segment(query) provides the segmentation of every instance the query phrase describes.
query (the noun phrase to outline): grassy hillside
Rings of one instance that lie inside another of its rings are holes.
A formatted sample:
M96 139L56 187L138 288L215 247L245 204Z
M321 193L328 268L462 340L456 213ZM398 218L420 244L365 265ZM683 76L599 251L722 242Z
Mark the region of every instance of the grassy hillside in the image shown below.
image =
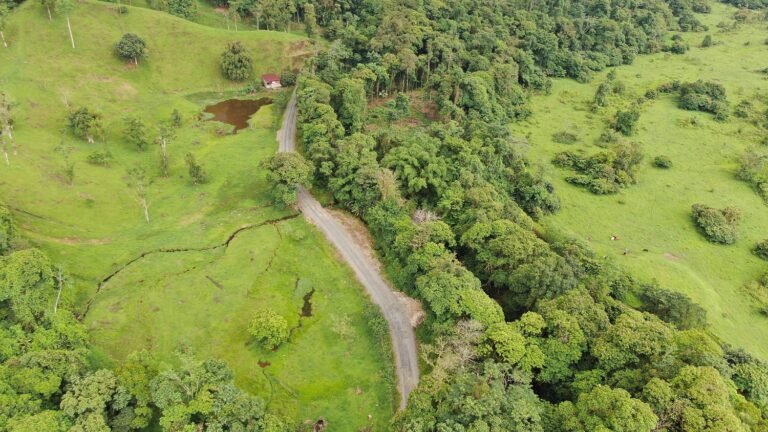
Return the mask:
M9 166L0 165L0 198L10 205L25 235L72 275L63 297L85 314L96 348L95 362L109 365L136 349L149 348L163 361L173 361L176 349L225 359L235 371L238 384L270 401L270 408L301 420L323 416L340 430L353 430L371 423L379 431L392 415L393 387L388 349L369 322L375 322L361 288L318 233L290 210L271 207L259 162L276 150L272 107L261 108L248 128L235 135L221 134L222 125L199 120L204 103L231 95L244 85L224 81L219 71L219 57L227 42L238 39L252 52L255 76L292 66L294 53L305 45L299 36L273 32L227 32L141 8L129 8L128 15L118 16L112 3L80 2L71 17L77 49L72 49L63 17L49 19L37 2L27 2L12 14L5 36L11 47L0 51L0 86L15 102L17 154L11 154ZM170 177L160 178L157 146L143 153L133 148L122 138L123 118L131 114L143 118L153 139L161 122L167 121L175 108L182 112L183 124L169 147ZM296 327L289 343L273 353L261 350L247 337L247 324L256 308L271 307ZM90 145L65 129L68 110L84 106L103 115L106 138ZM146 166L154 180L149 190L151 223L147 224L126 183L126 170L136 165ZM135 68L114 56L112 47L124 32L133 32L147 40L150 57ZM193 187L188 178L183 155L191 151L210 173L210 183ZM98 149L112 152L115 162L108 168L86 164L87 156ZM205 249L200 252L153 253L124 267L141 254L160 249ZM299 320L306 293L312 290L312 316ZM64 172L68 163L74 163L74 181L70 184ZM239 229L247 226L224 247L206 248L222 244ZM97 291L103 279L117 271L116 275ZM57 151L57 147L68 148L69 157Z
M645 106L639 121L639 131L629 139L642 144L645 156L638 183L616 195L598 196L563 181L571 172L554 168L550 162L556 153L567 150L585 151L588 155L601 149L594 144L622 101L604 112L592 113L589 109L598 85L606 77L603 73L587 85L564 79L555 81L551 95L535 97L532 106L533 116L526 124L515 126L516 132L528 135L531 142L530 157L548 169L562 201L562 211L543 222L587 240L597 252L624 265L644 281L656 280L663 286L686 293L707 310L715 333L728 342L768 358L768 318L762 316L743 289L745 284L756 279L768 266L749 252L756 242L768 236L768 208L749 185L736 179L737 159L749 145L758 145L762 133L756 127L733 116L726 122L716 122L710 114L680 110L673 96L663 96ZM731 22L735 9L715 3L713 13L701 16L717 44L709 48L698 48L705 33L687 33L682 35L693 48L684 55L660 54L637 58L634 64L617 68L617 79L625 83L628 101L642 96L646 90L674 80L693 81L700 79L715 81L725 86L731 107L743 100L756 100L759 95L768 95L768 80L758 71L768 66L766 23L746 24L734 31L724 32L716 27L719 22ZM715 207L734 206L743 211L739 242L731 246L720 246L709 243L696 231L690 216L690 206L698 201ZM577 144L557 144L551 136L560 131L574 132L580 138ZM669 156L675 165L669 171L651 167L651 158L661 154ZM613 234L620 240L611 241Z

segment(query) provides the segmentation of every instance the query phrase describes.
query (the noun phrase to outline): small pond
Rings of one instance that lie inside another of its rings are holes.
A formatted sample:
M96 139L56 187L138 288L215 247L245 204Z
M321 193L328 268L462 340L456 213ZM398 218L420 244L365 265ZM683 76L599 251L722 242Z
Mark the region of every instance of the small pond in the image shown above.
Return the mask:
M248 127L248 121L252 115L258 111L261 107L272 103L272 99L266 97L254 100L229 99L206 107L204 112L213 114L213 120L229 124L234 126L236 131L243 129Z

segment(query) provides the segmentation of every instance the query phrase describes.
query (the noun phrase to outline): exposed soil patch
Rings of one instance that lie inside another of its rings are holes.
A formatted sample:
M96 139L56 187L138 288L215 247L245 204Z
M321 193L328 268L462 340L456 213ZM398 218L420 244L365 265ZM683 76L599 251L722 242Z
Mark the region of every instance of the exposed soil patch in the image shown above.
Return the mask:
M272 364L270 362L266 361L258 361L258 363L259 367L263 369L264 368L268 367Z
M665 258L673 261L677 261L681 259L680 257L669 252L665 252L663 255Z
M415 328L419 326L426 318L426 314L423 309L421 302L416 299L410 297L403 293L395 290L393 293L408 312L409 320L412 327Z
M213 120L232 125L235 127L235 132L248 127L248 121L252 115L256 113L261 107L272 103L272 98L262 98L254 100L231 99L219 102L213 105L207 106L204 111L214 115Z

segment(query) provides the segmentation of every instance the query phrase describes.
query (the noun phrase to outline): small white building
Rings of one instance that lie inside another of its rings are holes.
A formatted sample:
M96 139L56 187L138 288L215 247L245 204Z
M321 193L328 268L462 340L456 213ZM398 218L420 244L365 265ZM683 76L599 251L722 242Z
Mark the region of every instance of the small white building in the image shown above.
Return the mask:
M281 82L279 76L275 74L265 74L261 76L263 83L264 87L268 89L275 89L282 88Z

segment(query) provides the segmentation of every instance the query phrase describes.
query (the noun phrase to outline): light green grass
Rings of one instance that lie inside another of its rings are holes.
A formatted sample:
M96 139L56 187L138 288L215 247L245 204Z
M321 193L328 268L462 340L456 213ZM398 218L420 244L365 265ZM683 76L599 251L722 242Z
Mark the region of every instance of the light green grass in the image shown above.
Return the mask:
M617 195L597 196L563 181L568 171L554 168L549 161L559 151L584 149L588 154L600 150L594 143L615 111L615 106L602 113L590 113L589 108L598 84L605 78L603 73L588 84L579 84L569 80L556 80L551 95L534 97L531 120L513 127L516 132L528 135L531 143L529 156L547 169L562 201L562 209L557 215L543 219L543 223L585 239L599 253L622 264L642 280L656 280L663 286L686 293L706 309L714 332L728 342L768 359L768 319L760 315L742 288L748 282L756 279L768 266L749 252L757 241L768 236L768 208L749 185L736 179L737 157L749 146L758 143L759 130L734 116L726 123L715 122L710 114L688 112L677 108L674 98L666 95L644 106L638 133L629 139L642 143L646 157L638 176L639 182ZM660 54L636 58L635 64L617 68L618 79L626 83L632 100L639 97L648 89L676 79L684 82L699 79L717 81L726 87L730 105L768 92L768 80L757 71L768 66L768 45L763 44L768 35L765 24L751 24L729 33L721 33L714 25L729 18L735 9L715 3L713 14L700 16L710 27L710 32L719 45L705 49L698 48L704 33L683 34L693 48L683 56ZM707 243L694 227L690 217L690 206L698 201L715 207L736 206L743 212L739 241L730 247ZM580 143L570 145L553 143L552 134L561 131L577 132ZM671 157L675 166L669 170L654 169L649 162L659 153ZM682 126L689 118L696 118L701 126ZM619 241L611 241L612 234L619 236Z
M244 86L221 78L218 59L228 40L241 40L253 54L255 74L278 72L293 59L288 56L304 39L290 34L258 31L234 33L190 22L160 12L132 7L127 15L117 16L114 3L79 2L71 18L77 49L70 47L64 18L56 16L51 23L37 2L25 2L12 16L5 34L11 48L0 50L0 87L18 103L15 113L18 155L11 155L11 166L0 165L0 197L12 207L23 234L71 273L72 283L65 291L65 300L80 312L93 299L85 321L94 336L96 364L110 364L135 349L149 348L164 360L171 361L173 351L184 346L201 356L222 357L234 368L239 385L270 400L270 409L303 419L324 416L339 430L354 430L367 424L370 413L376 430L382 430L393 413L392 367L387 348L366 325L365 294L317 231L300 218L241 232L226 250L152 255L128 267L96 293L99 281L145 251L163 248L199 248L221 243L238 228L291 215L292 211L270 207L260 161L277 151L271 106L263 107L251 121L251 127L232 136L216 136L216 124L198 120L205 102L228 96ZM139 153L122 140L123 117L134 114L144 118L154 136L160 123L168 119L174 108L181 111L185 123L170 146L171 176L156 179L150 190L152 223L146 223L124 180L127 167L141 163L158 173L158 148ZM302 300L295 288L298 277L302 288L314 287L315 316L304 320L288 344L273 353L260 351L247 337L247 323L256 308L270 306L297 324ZM68 107L86 106L104 115L106 141L88 145L65 130ZM148 42L149 58L133 69L113 55L113 44L127 31L139 34ZM208 185L191 186L182 157L191 150L212 176ZM63 158L53 150L63 141L73 148L76 176L71 186L63 178ZM349 316L355 342L342 340L329 330L332 316ZM84 161L96 149L111 150L117 162L110 168L95 167ZM273 363L267 369L258 368L258 359ZM205 276L210 276L225 288L219 289Z

